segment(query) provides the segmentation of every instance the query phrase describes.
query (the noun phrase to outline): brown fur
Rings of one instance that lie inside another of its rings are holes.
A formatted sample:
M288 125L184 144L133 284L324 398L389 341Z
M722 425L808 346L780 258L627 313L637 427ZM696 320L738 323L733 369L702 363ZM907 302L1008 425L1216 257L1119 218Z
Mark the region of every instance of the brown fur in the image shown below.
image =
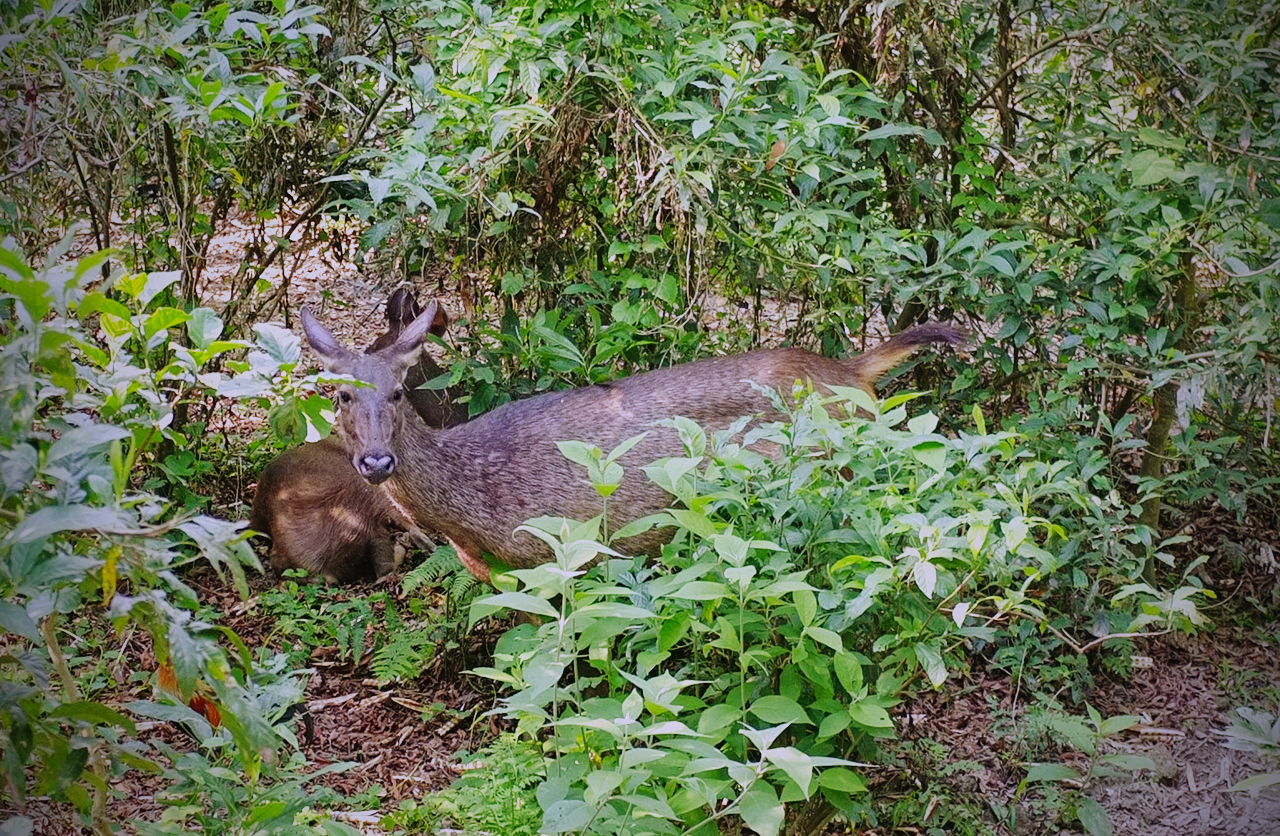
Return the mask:
M607 451L642 431L649 434L620 460L627 474L608 504L610 530L668 507L672 497L645 478L639 467L658 459L684 453L676 431L653 423L674 416L685 416L714 431L745 415L780 418L767 397L751 386L749 380L785 394L800 380L825 391L828 385L858 386L869 392L882 374L920 346L933 343L961 344L964 336L950 325L933 323L906 330L859 357L837 360L799 349L771 349L697 361L633 376L607 384L547 394L507 404L466 424L439 431L428 428L394 396L425 335L427 327L419 321L409 326L394 346L362 356L343 347L304 309L301 316L309 341L330 369L375 384L371 387L343 387L339 420L355 468L380 488L423 529L438 531L451 541L467 568L483 580L489 579L486 553L514 567L528 567L551 559L550 551L539 539L514 529L528 519L543 515L588 519L601 512L601 501L579 467L562 457L554 442L571 439L590 442ZM655 554L671 535L670 530L653 530L614 544L622 553Z
M383 493L359 475L351 465L351 456L337 433L319 441L291 449L274 458L261 473L252 508L250 528L271 538L271 566L278 572L298 567L338 584L393 572L397 564L396 537L406 530L419 545L427 542L419 530L396 509ZM441 374L440 368L424 353L407 372L407 402L422 420L434 427L450 426L466 421L466 405L455 403L447 392L416 389L421 383ZM399 289L387 302L388 331L373 341L368 350L375 351L393 345L405 327L415 320L420 312L411 294ZM428 333L443 334L448 324L442 313L433 318Z

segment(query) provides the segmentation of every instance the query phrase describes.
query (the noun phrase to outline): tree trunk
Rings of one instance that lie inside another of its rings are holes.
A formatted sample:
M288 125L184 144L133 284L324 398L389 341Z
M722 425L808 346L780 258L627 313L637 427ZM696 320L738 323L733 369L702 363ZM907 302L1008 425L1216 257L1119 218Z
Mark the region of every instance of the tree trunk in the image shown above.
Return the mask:
M1175 417L1179 386L1176 380L1171 380L1155 390L1153 419L1147 433L1146 444L1138 475L1143 479L1159 479L1163 476L1169 439ZM1179 280L1175 289L1168 321L1172 331L1176 336L1175 347L1185 354L1188 350L1196 324L1198 303L1194 261L1189 250L1181 255ZM1158 533L1163 498L1157 493L1143 501L1139 522ZM1155 583L1155 570L1154 549L1149 549L1143 571L1143 579L1149 583Z

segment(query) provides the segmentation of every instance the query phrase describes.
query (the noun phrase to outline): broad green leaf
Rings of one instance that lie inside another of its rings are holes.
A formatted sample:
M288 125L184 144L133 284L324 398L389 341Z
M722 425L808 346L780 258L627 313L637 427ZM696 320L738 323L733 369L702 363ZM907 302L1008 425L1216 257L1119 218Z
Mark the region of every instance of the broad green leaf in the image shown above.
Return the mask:
M30 617L24 607L8 601L0 601L0 628L11 634L20 636L34 643L40 644L42 640L38 625Z
M917 443L911 449L912 456L920 462L938 473L943 473L946 469L946 454L947 448L945 444L938 441L929 440Z
M139 310L145 310L151 301L160 293L181 278L181 271L160 271L147 273L141 287L137 290L136 297L139 304Z
M765 781L759 780L744 794L740 806L741 816L744 823L760 836L777 836L784 819L785 809L772 786Z
M257 336L257 346L270 357L272 361L282 366L297 363L301 355L301 341L299 337L287 329L270 323L259 323L252 326Z
M5 539L14 543L31 542L60 531L101 530L124 530L129 528L130 524L121 513L112 509L82 505L68 506L52 506L41 509L29 515L14 527Z
M101 703L89 701L77 701L61 704L47 715L51 718L82 722L94 725L110 726L124 729L130 733L134 733L135 724L131 719Z
M788 775L808 798L810 794L812 781L813 763L808 755L793 747L779 747L767 750L764 754L766 760L775 765Z
M556 802L544 811L540 833L556 834L578 831L585 827L595 815L596 808L582 801L567 799Z
M223 321L210 309L205 307L198 307L191 312L190 318L187 322L187 331L193 346L199 349L208 349L215 340L221 335L224 325Z
M161 307L149 315L146 319L143 331L144 335L149 338L172 327L185 323L190 319L190 315L178 309L170 307Z
M728 587L722 583L705 581L694 581L685 584L667 593L669 597L685 600L713 600L726 597L733 597Z
M912 125L908 125L888 124L868 132L858 137L856 141L861 142L896 136L907 135L923 135L924 129L920 127Z
M129 309L116 300L110 298L98 291L87 293L76 309L77 316L82 320L95 313L107 312L123 320L128 320L130 315Z
M1076 812L1080 822L1091 836L1113 836L1113 827L1108 815L1103 807L1095 800L1091 798L1081 798L1077 804Z
M819 772L818 782L821 787L851 794L861 794L867 791L866 785L860 775L847 767L832 767Z
M1273 786L1280 785L1280 772L1274 772L1250 776L1229 787L1229 792L1248 791L1254 793Z
M1076 781L1080 779L1080 774L1073 769L1059 764L1034 764L1028 770L1026 780L1031 782L1046 781L1054 782L1067 781Z
M559 615L556 609L546 600L526 593L514 592L505 592L480 598L472 603L472 620L497 612L508 609L520 612L526 612L553 618Z
M864 700L851 705L848 710L851 721L866 728L875 729L893 728L893 721L884 708Z
M802 707L793 699L779 695L770 695L758 699L750 705L749 712L768 723L776 725L786 723L807 724L812 726L812 721Z
M940 651L936 644L932 642L922 642L913 646L913 651L931 683L936 687L940 687L945 681L947 677L947 671L942 659Z
M1158 152L1151 150L1144 150L1135 155L1131 161L1129 167L1133 177L1133 183L1135 187L1154 185L1167 179L1177 171L1177 161L1161 156Z

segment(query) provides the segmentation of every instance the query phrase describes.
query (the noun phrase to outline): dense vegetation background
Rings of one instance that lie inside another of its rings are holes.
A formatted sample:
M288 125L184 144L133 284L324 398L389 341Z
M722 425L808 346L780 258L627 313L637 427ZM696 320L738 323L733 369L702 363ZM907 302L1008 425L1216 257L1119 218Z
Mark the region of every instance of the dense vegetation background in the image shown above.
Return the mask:
M1062 717L1074 745L1124 728L1083 711L1093 671L1127 672L1135 634L1203 629L1212 561L1273 559L1277 536L1280 303L1280 6L1269 2L721 3L469 3L456 0L182 3L0 2L0 128L5 138L0 206L0 541L4 770L13 803L43 797L68 806L99 834L116 827L108 781L132 769L158 774L168 812L138 832L333 832L348 827L304 810L311 771L283 719L305 682L294 660L240 643L183 581L189 564L208 561L243 590L255 563L217 476L230 459L253 464L327 422L296 338L282 325L299 295L289 266L320 241L389 288L405 279L456 304L448 377L478 414L507 399L783 340L840 356L923 319L953 319L975 335L963 359L922 360L908 380L925 398L882 405L879 421L837 420L802 402L776 462L760 462L687 426L689 458L654 472L680 501L683 533L658 567L612 562L588 576L532 572L487 605L538 611L548 621L506 633L486 669L519 736L494 761L540 777L501 832L818 832L836 814L853 823L876 820L864 765L892 757L892 705L977 663L1011 671ZM94 622L151 643L157 698L121 706L71 637ZM1027 779L1072 787L1058 813L1094 834L1109 827L1079 774L1031 770ZM200 745L175 748L137 733L137 718L187 721ZM546 531L566 569L595 555L592 529ZM234 224L244 253L234 275L209 275L209 246ZM239 408L262 406L269 422L252 437L213 431ZM414 676L423 644L383 656L385 679ZM1275 625L1275 598L1241 602L1241 622ZM1195 539L1198 519L1225 524L1226 541ZM450 801L452 820L501 805ZM1251 708L1277 715L1275 690Z

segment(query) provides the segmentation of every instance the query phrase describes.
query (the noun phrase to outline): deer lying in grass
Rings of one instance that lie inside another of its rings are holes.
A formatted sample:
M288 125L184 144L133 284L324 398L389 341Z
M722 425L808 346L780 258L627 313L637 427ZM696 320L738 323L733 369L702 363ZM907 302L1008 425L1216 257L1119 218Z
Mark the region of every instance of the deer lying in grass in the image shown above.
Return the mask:
M639 467L660 458L684 454L676 431L653 422L682 415L714 431L747 414L770 420L782 417L752 382L785 393L802 380L825 392L828 385L857 386L869 392L882 374L919 347L930 343L962 344L962 332L949 325L930 323L906 330L858 357L840 360L793 348L762 350L696 361L576 390L549 393L504 405L459 426L436 431L419 420L406 401L406 373L416 360L436 314L435 302L389 346L363 355L346 349L305 308L300 312L307 339L329 369L368 382L372 387L340 386L338 424L355 470L380 489L401 512L423 529L438 532L451 542L465 566L482 581L491 577L485 553L516 569L551 560L551 552L541 540L515 529L529 519L547 514L585 521L600 513L600 500L578 466L563 458L555 442L580 439L608 451L640 432L649 434L619 460L627 474L608 502L611 531L670 506L671 496L647 480ZM671 536L670 529L653 529L613 544L624 553L654 555Z
M397 566L396 536L405 531L419 547L429 542L387 497L353 469L351 455L337 432L320 441L291 449L274 458L261 473L252 508L250 528L271 538L270 560L275 572L298 567L337 584L390 573ZM456 403L444 392L416 388L442 371L425 352L406 369L407 405L421 421L436 428L460 424L467 419L466 405ZM400 288L387 303L388 331L374 340L367 351L377 351L395 344L404 329L419 317L418 305L409 292ZM443 335L448 321L433 302L421 339L430 334Z

